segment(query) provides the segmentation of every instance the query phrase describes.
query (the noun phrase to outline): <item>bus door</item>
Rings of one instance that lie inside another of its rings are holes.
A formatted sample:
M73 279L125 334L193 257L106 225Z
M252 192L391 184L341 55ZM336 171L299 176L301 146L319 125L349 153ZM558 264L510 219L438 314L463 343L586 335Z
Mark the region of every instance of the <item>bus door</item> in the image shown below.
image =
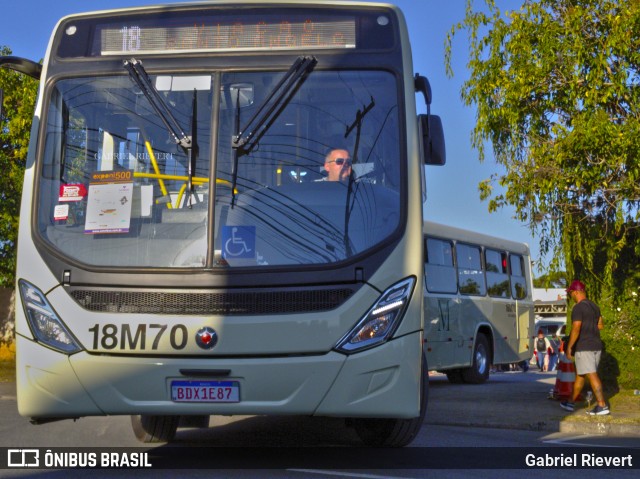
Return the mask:
M527 273L524 257L520 255L510 254L510 263L511 281L512 289L511 293L513 298L516 298L515 313L517 320L517 338L515 346L518 354L528 352L532 355L533 339L534 316L533 309L533 303L527 299L531 293L529 286L528 288Z
M468 366L472 360L472 355L476 334L482 324L489 323L492 315L491 302L486 300L486 285L484 272L482 266L482 249L479 245L456 242L456 261L459 290L461 305L459 332L466 346L456 351L458 360Z
M459 351L464 349L464 339L461 335L460 324L460 311L461 301L457 294L457 283L456 272L453 261L453 246L451 241L434 238L426 238L425 286L426 290L424 306L425 310L425 337L427 341L426 347L428 363L430 368L449 367L460 363Z

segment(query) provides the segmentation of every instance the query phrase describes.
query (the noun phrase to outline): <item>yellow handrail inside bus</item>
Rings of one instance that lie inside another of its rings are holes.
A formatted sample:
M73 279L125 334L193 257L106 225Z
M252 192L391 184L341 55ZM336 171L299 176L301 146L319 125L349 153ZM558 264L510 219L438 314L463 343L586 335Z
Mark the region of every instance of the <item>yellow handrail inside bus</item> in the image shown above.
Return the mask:
M134 172L134 178L147 178L157 180L163 196L171 198L166 187L164 181L183 181L184 183L180 189L178 195L175 206L170 201L166 204L168 209L178 208L182 199L183 194L186 189L189 178L186 176L165 174L161 173L153 150L149 141L145 141L145 146L149 155L153 169L155 173ZM209 183L209 178L193 176L192 183L196 185L201 185L205 183ZM216 179L216 184L223 184L231 188L232 184L230 181L222 179ZM235 191L237 194L237 189Z
M156 175L160 175L160 172L155 155L149 141L145 141L145 146L150 157L151 162ZM158 182L162 193L164 197L167 197L168 193L164 183L163 179L158 177ZM167 204L168 209L173 209L170 200ZM134 171L134 177L137 176Z
M157 173L134 172L134 177L139 178L147 178L159 180L176 181L188 181L188 177L180 175L174 175ZM203 184L209 182L209 178L199 177L193 177L192 180L194 184ZM217 180L217 184L221 182L227 184L231 184L226 180Z

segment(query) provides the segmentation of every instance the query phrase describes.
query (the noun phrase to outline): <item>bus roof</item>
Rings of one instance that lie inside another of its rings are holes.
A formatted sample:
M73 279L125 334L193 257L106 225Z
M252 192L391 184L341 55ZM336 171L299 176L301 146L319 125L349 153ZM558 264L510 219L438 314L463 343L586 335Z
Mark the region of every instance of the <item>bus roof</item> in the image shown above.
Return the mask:
M105 10L85 11L72 14L65 16L61 20L88 15L121 12L151 10L159 8L182 8L186 9L194 7L201 7L221 5L232 5L235 7L246 5L271 5L275 6L279 5L304 6L337 6L368 7L389 8L396 11L400 11L398 7L390 3L384 3L346 0L239 0L209 0L189 2L170 2L164 3L160 0L157 3L148 5L127 7Z
M424 221L423 230L423 234L436 237L449 239L481 245L498 249L505 249L515 253L529 255L529 248L528 244L489 235L429 221Z

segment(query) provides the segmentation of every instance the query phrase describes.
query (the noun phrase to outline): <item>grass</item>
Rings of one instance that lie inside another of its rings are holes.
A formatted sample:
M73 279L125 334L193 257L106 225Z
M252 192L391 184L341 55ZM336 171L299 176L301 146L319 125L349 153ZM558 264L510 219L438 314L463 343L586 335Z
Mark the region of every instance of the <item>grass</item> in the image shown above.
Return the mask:
M596 422L608 424L629 424L640 425L640 396L634 395L634 390L630 389L621 389L620 391L611 396L607 400L611 409L611 415L605 416L590 416L585 413L587 407L577 409L575 413L565 416L563 420L571 422ZM591 407L596 403L592 402Z
M0 382L14 382L16 377L15 376L15 360L0 360Z
M612 410L619 409L617 410L622 410L640 414L640 396L634 395L634 390L620 390L616 395L612 396L609 400Z
M11 343L7 344L0 344L0 382L11 382L15 381L15 343Z

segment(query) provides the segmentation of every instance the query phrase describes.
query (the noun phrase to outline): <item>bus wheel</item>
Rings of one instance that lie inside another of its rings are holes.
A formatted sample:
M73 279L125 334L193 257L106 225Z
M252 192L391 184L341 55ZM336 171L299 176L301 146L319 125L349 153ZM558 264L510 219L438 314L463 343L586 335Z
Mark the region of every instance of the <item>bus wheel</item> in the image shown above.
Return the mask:
M490 355L489 342L484 334L478 334L474 347L472 366L463 370L462 375L464 382L475 384L485 383L489 376L490 362Z
M361 440L366 446L402 447L411 443L418 433L423 424L426 412L428 399L428 380L426 376L428 372L426 358L423 354L422 360L421 383L421 393L420 412L418 417L410 419L372 418L353 418L348 421L348 424L353 427Z
M132 415L131 420L133 431L138 440L145 443L149 443L170 442L175 436L178 425L180 420L180 416L141 415Z
M450 370L444 371L450 383L455 384L459 384L464 382L462 373L462 369L454 369Z

